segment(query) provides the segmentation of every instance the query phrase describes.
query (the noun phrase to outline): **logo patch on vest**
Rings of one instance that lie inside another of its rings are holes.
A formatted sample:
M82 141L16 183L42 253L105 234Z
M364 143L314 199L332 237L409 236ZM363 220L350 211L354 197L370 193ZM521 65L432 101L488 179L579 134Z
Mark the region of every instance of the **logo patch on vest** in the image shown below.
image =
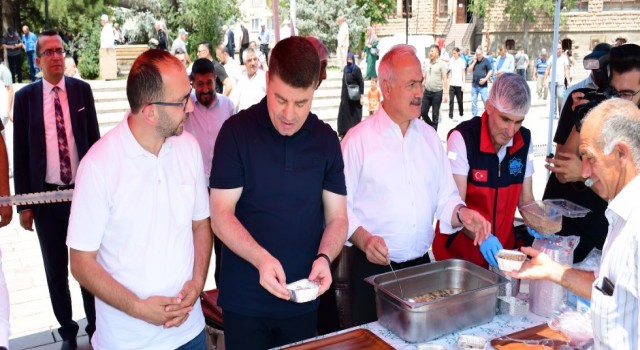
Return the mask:
M522 172L524 166L520 158L514 158L509 161L509 174L515 176L522 173Z
M488 180L488 171L486 170L474 170L476 169L472 170L473 178L474 181L481 182L487 182Z

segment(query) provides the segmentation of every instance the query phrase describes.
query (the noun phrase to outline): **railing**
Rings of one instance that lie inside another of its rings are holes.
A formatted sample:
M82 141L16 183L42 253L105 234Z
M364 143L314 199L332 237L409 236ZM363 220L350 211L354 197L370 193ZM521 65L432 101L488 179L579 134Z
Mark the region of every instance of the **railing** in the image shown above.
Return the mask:
M468 26L463 37L461 45L463 47L468 47L469 42L472 34L475 28L475 16L472 16L471 21ZM473 53L473 48L470 48Z
M451 54L453 50L456 46L455 43L455 39L445 46L445 51L451 55Z
M449 16L443 32L447 37L448 35L452 24L453 14L452 12Z

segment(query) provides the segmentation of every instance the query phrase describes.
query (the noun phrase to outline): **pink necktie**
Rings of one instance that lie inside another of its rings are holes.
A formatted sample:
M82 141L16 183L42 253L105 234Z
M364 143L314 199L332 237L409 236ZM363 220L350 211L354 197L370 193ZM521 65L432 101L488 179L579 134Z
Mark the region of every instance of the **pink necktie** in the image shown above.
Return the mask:
M68 145L62 107L60 101L58 94L60 88L57 86L53 88L54 96L54 101L58 146L60 166L60 177L62 182L67 185L71 182L72 176L69 148Z

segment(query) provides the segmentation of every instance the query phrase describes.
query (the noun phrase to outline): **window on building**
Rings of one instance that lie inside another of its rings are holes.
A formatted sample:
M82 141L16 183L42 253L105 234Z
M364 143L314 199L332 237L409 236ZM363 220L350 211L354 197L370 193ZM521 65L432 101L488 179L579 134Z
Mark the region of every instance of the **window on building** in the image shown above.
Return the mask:
M588 4L589 0L574 0L571 4L571 2L567 4L567 3L563 1L563 5L562 6L563 10L565 10L571 12L587 12L588 10Z
M260 24L261 20L258 18L253 18L251 21L251 30L255 32L260 30Z
M263 0L252 0L251 3L252 7L262 7L263 5Z
M508 51L514 51L515 49L515 40L511 39L507 39L505 42L505 47L507 50Z
M608 11L631 10L640 10L640 0L603 0L603 10Z
M410 19L412 16L412 0L401 0L403 5L402 8L403 8L403 12L402 17L405 18L407 17L407 13Z
M440 17L444 17L448 16L448 0L438 0L438 14Z

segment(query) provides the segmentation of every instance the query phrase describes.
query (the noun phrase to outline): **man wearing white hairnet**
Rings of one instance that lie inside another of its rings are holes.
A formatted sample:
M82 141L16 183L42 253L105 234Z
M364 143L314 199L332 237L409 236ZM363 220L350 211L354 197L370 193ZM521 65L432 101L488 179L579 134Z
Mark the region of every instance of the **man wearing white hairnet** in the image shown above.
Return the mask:
M513 249L515 245L513 222L516 207L533 200L532 185L533 163L533 151L530 131L522 126L525 116L531 106L531 94L528 84L522 76L511 73L504 73L497 78L490 91L486 110L481 118L473 118L458 125L449 135L447 144L448 154L452 172L461 197L469 208L480 212L491 224L493 234L478 247L464 234L442 234L438 223L432 251L437 260L456 258L464 259L485 267L489 264L497 267L495 255L502 248Z

